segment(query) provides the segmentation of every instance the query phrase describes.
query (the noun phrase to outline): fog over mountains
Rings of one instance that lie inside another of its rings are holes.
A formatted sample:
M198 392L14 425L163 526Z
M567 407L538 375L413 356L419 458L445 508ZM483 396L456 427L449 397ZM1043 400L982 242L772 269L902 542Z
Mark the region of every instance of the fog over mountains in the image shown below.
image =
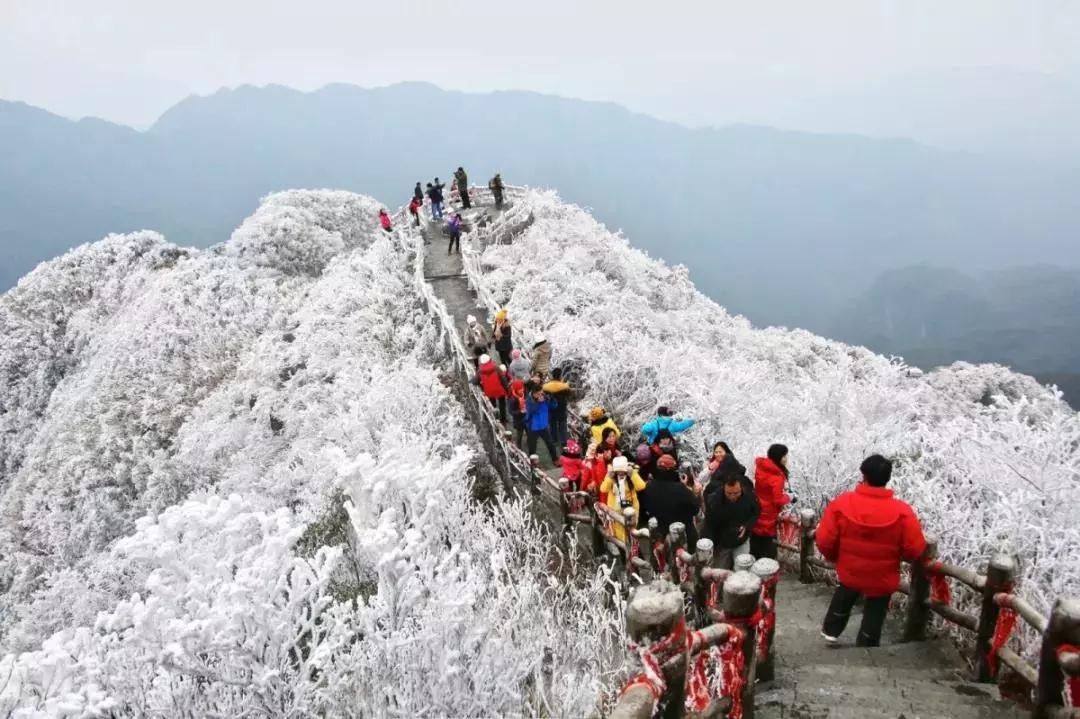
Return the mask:
M1080 364L1080 352L1062 339L1080 317L1080 192L1080 167L1070 162L1029 161L937 149L902 140L788 132L753 126L691 129L629 112L619 106L517 92L465 94L413 83L371 90L335 84L307 94L279 86L237 88L179 102L145 133L99 120L73 122L19 103L0 102L0 288L7 288L39 261L105 234L148 228L161 231L173 242L203 246L220 241L271 191L291 187L333 187L371 194L392 207L405 202L414 183L465 165L473 182L483 183L497 170L508 183L556 187L567 200L590 207L599 219L624 230L634 244L672 262L686 263L699 287L723 305L759 323L798 326L930 362L958 359L1008 361L1024 372L1069 374ZM879 274L922 265L941 267L965 302L930 292L951 285L934 272L908 270L877 283ZM1055 299L1045 303L1044 271L1013 268L1038 265L1065 268L1054 275Z

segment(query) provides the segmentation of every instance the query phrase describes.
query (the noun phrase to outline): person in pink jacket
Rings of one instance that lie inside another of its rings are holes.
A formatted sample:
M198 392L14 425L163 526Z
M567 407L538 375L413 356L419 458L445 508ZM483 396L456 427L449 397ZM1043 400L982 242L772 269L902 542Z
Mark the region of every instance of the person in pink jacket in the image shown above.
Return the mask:
M391 220L388 214L386 209L381 209L379 212L379 219L381 227L384 231L388 232L392 232Z

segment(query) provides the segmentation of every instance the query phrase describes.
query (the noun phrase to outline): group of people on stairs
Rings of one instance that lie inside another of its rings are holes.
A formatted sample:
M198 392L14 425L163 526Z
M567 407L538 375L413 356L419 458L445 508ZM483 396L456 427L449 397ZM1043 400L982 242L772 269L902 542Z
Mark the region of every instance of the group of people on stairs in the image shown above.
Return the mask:
M753 479L727 442L718 440L700 470L679 461L679 436L694 427L695 419L679 417L669 406L660 406L653 417L640 426L639 440L630 445L612 416L601 407L595 407L584 417L582 434L574 438L568 432L568 413L573 389L559 367L552 367L552 347L544 336L538 336L527 356L516 344L506 308L497 311L490 329L468 315L463 339L477 366L473 381L496 410L502 423L512 422L515 443L520 447L524 437L530 456L542 442L553 464L559 465L567 490L585 492L621 515L626 508L633 508L638 527L655 518L662 538L674 522L686 527L688 547L692 553L700 535L713 541L713 566L731 570L738 555L778 559L778 526L783 509L798 502L797 496L789 488L789 448L777 442L753 462ZM856 641L857 646L878 646L890 597L899 588L901 561L918 561L927 545L916 512L886 487L892 475L892 462L874 453L860 465L861 481L853 490L840 495L828 505L815 534L819 552L837 567L838 584L822 626L821 635L830 644L837 643L860 596L865 599L863 617ZM611 525L612 538L626 542L626 529L617 522Z

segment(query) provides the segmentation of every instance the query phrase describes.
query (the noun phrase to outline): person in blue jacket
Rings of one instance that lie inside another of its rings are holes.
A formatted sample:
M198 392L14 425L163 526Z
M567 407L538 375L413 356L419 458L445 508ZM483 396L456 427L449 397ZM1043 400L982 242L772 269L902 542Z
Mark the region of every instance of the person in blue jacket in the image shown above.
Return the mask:
M647 422L642 426L641 431L650 445L654 444L660 431L665 429L674 436L679 433L689 429L695 424L695 420L675 418L673 412L666 406L660 406L657 412L657 416Z
M527 398L526 405L525 421L527 438L527 449L530 456L536 453L538 439L543 440L552 462L557 462L558 456L551 437L551 426L552 404L541 388L536 387Z

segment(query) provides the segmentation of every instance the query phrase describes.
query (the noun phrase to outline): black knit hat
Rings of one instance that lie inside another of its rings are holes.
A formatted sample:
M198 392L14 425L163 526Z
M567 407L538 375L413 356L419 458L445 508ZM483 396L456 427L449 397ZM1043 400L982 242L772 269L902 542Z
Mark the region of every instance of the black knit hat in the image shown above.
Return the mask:
M665 405L658 408L657 413L660 416L672 416L673 413L668 406Z

